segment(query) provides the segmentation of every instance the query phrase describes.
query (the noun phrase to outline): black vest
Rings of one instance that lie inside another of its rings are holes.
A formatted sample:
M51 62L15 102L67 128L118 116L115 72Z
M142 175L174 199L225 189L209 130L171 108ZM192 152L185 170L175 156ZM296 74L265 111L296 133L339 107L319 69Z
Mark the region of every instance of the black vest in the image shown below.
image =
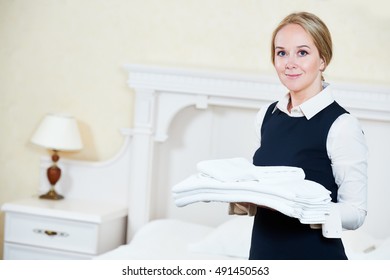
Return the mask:
M336 102L334 102L315 115L309 120L304 117L291 117L278 109L272 114L277 102L269 106L264 118L261 130L261 146L255 153L253 157L253 163L257 166L293 166L302 168L306 175L305 179L314 181L322 185L331 192L332 201L336 203L338 189L332 171L331 164L326 147L327 138L329 130L334 121L341 115L348 112Z

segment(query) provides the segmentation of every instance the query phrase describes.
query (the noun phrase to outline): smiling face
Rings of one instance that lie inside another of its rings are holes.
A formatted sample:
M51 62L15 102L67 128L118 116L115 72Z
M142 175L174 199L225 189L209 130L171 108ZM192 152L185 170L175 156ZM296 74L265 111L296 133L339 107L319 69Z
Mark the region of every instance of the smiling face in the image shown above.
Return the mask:
M325 68L324 60L320 57L319 52L311 36L298 24L288 24L278 31L275 37L274 44L274 53L275 51L274 65L280 80L284 86L285 86L290 90L290 94L299 95L302 99L307 99L321 91L322 87L322 72Z

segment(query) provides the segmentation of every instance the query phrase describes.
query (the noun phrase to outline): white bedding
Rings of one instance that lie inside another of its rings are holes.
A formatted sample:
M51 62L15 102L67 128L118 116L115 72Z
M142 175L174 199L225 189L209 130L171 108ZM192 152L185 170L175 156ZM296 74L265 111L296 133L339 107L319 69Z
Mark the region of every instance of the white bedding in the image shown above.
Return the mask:
M252 218L246 217L236 217L231 220L224 223L220 226L215 228L203 225L172 219L164 219L152 221L139 230L129 244L121 246L113 250L96 257L95 259L138 260L162 260L221 259L246 259L249 252L250 236L249 234L252 223Z
M151 221L138 231L130 243L103 254L95 258L103 260L180 260L203 259L207 260L218 259L247 259L249 253L251 229L253 221L253 217L243 216L234 216L216 228L183 221L171 219L163 219ZM346 250L349 259L368 259L377 260L381 259L390 260L390 238L382 240L378 240L368 235L358 231L345 231L343 234L343 240Z

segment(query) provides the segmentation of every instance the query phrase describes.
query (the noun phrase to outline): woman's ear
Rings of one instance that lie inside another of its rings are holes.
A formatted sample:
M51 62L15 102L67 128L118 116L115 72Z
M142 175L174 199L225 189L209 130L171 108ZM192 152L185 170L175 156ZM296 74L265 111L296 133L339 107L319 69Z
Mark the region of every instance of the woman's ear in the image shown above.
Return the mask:
M326 67L326 64L324 59L320 59L320 66L319 70L322 71L324 71Z

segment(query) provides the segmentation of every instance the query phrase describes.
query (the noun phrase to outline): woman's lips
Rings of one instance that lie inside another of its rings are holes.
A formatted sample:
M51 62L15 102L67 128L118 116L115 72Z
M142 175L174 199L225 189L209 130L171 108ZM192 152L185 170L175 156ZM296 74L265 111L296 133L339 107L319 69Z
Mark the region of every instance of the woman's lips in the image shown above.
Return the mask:
M301 76L301 74L285 74L288 78L293 79L295 79Z

